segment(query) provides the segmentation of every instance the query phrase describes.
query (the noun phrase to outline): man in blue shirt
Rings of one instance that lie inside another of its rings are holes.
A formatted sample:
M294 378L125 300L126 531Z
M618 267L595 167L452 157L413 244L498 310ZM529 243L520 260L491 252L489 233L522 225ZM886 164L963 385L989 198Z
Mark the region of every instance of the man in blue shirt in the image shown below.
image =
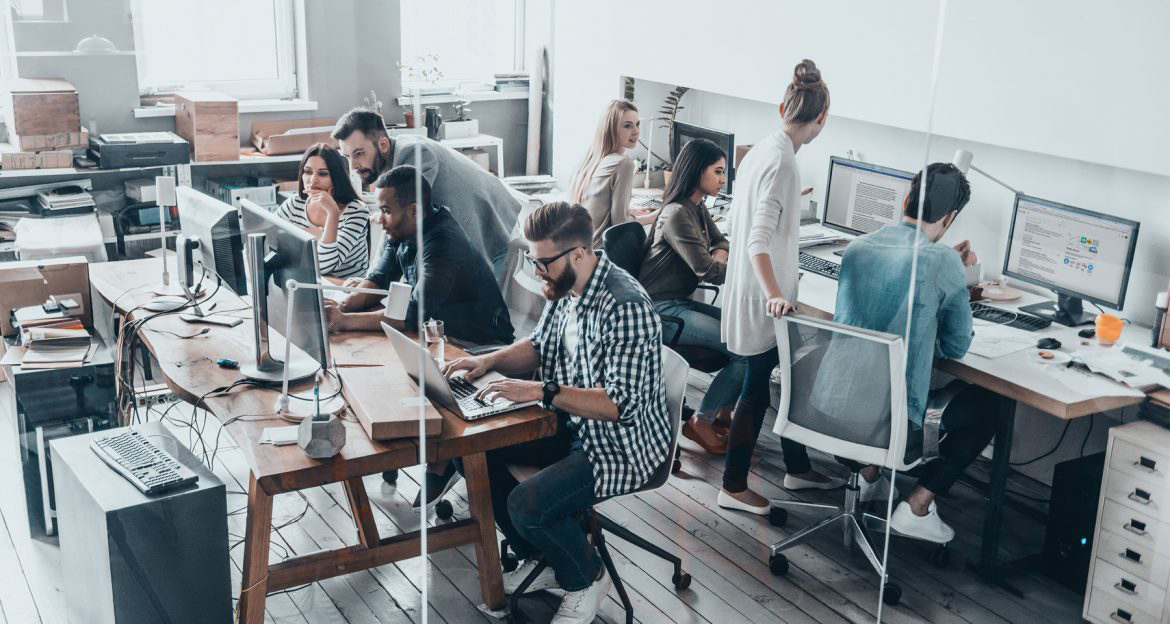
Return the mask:
M926 193L921 202L922 172L915 176L903 206L903 221L859 238L848 246L842 258L835 320L844 324L905 336L912 271L914 304L906 345L906 377L911 436L920 436L928 397L934 357L957 359L965 356L972 337L972 317L963 266L976 264L976 257L966 240L952 248L938 242L970 199L970 186L961 172L951 164L934 163L927 168ZM940 441L939 457L919 469L919 482L906 500L900 503L891 517L891 528L900 533L940 543L950 542L955 532L938 517L934 496L945 494L971 462L982 452L994 434L996 395L977 386L968 386L952 402L943 416L944 438ZM861 501L887 497L890 483L873 465L862 471Z

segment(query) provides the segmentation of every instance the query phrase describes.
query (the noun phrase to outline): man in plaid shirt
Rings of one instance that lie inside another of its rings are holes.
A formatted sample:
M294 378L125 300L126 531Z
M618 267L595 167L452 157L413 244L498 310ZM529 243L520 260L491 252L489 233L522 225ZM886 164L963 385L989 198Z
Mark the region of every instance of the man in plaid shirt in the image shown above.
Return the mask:
M645 483L670 452L670 427L662 377L660 321L651 301L635 278L592 249L592 222L588 212L580 206L555 201L535 210L524 225L531 260L549 301L532 336L494 353L452 361L447 373L463 369L471 379L493 370L510 375L539 369L542 381L500 380L485 387L481 394L487 397L501 396L516 402L541 401L562 416L557 436L487 454L496 521L514 551L526 562L504 577L505 592L512 593L536 564L535 559L542 553L549 566L530 587L530 591L559 587L567 592L553 621L557 624L592 622L612 583L598 556L573 516L606 498L633 491ZM506 468L507 463L546 466L533 477L519 484Z

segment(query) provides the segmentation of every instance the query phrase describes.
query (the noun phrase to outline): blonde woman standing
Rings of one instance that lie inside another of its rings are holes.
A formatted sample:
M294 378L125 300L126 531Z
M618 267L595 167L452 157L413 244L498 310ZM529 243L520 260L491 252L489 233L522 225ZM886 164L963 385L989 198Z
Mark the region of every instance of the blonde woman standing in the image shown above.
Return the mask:
M593 246L600 249L602 242L602 234L606 228L636 218L630 212L629 204L633 185L634 161L623 153L636 146L640 135L640 125L637 108L627 100L611 100L600 120L589 150L573 176L570 187L571 202L584 206L591 215L594 233ZM647 224L653 222L656 212L642 212L635 216L638 221Z
M731 210L731 247L725 284L721 334L730 351L747 358L747 372L727 437L727 448L723 486L716 501L722 507L764 515L768 513L769 501L748 487L747 479L754 447L770 402L770 374L779 361L773 318L794 311L797 303L800 176L795 157L800 147L813 141L824 127L829 106L829 92L814 62L806 59L797 65L779 109L783 127L756 143L738 168L735 195ZM782 448L787 471L783 485L789 489L829 489L842 486L843 480L829 478L813 470L804 446L782 438Z

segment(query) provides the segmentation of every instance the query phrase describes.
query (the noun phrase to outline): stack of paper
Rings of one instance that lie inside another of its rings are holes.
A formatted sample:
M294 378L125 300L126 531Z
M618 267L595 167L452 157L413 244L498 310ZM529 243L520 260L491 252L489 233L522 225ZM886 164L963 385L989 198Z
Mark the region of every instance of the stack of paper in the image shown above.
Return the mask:
M50 215L56 212L67 212L74 213L95 206L94 199L90 193L78 186L69 186L37 191L37 198L43 214Z
M22 342L26 349L19 365L25 369L66 368L81 365L89 356L91 349L90 334L78 319L71 317L28 321L21 325Z
M1034 338L1026 334L1021 330L1001 325L989 324L990 325L976 324L974 334L968 353L988 358L997 358L1035 346Z

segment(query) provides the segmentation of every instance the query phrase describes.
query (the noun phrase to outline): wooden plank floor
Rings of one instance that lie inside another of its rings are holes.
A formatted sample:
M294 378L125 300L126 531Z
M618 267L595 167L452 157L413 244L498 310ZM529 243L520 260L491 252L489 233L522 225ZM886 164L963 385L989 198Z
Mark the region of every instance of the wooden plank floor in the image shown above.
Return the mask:
M614 537L609 540L614 559L634 603L636 621L646 623L773 622L803 624L874 622L878 611L878 582L861 555L843 550L838 534L826 534L788 552L792 567L787 577L776 578L767 570L768 545L817 520L808 514L793 513L786 528L772 528L764 518L721 510L715 503L722 472L722 458L706 455L684 440L683 471L657 492L605 502L600 509L614 521L680 555L693 581L688 591L674 591L669 564ZM1081 597L1042 576L1023 576L1015 581L1026 597L984 584L964 566L978 555L983 507L980 495L960 484L940 504L942 515L958 532L946 567L931 565L928 545L895 539L890 546L892 576L905 593L900 606L883 608L882 621L893 623L1079 623ZM441 623L496 622L481 610L473 547L465 547L316 583L268 597L267 622L405 624L423 621L421 588L426 578L428 621ZM56 541L31 539L25 513L9 384L0 384L0 484L7 495L0 500L0 623L57 623L65 621ZM356 534L341 487L335 485L276 496L271 561L356 542ZM239 591L247 470L242 454L210 418L200 439L182 424L191 420L192 408L179 404L169 412L169 423L181 440L191 442L197 455L218 445L213 471L227 484L233 587ZM418 469L403 472L396 487L385 484L377 474L365 479L382 535L417 529L420 516L408 506L418 491ZM784 472L778 441L770 434L770 417L753 462L752 486L771 498L796 498L780 487ZM1004 556L1028 555L1043 543L1043 526L1010 508L1004 516ZM554 594L543 592L525 598L523 604L535 622L548 622L559 601ZM612 624L625 621L616 592L611 592L598 621ZM468 511L462 482L448 496L459 518ZM800 500L837 504L841 491L799 495ZM688 393L695 405L710 378L697 374ZM829 458L814 453L814 461L823 471L842 472ZM905 493L913 480L898 483ZM205 414L195 415L202 426Z

